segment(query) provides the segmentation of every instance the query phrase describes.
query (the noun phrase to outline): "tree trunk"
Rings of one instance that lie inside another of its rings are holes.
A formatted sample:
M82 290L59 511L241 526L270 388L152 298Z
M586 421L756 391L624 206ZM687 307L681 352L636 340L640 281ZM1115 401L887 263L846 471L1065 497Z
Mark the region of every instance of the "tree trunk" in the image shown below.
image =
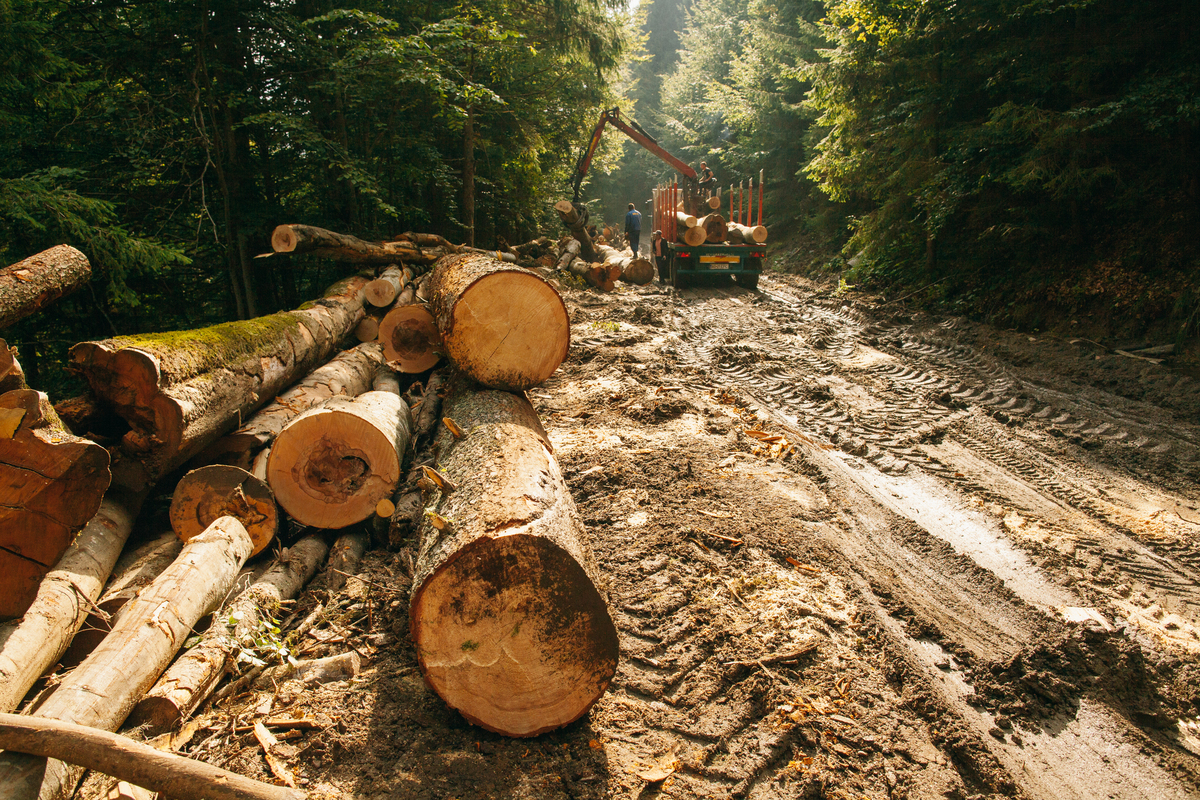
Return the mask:
M173 532L167 532L157 539L122 555L112 570L113 577L107 584L80 631L75 635L59 663L62 668L71 669L87 657L111 630L119 611L144 587L155 580L178 556L183 545Z
M167 666L199 618L216 607L228 591L251 550L251 541L240 523L231 518L221 518L203 534L187 543L176 562L129 604L111 633L81 665L69 674L33 713L35 717L59 720L113 731L123 722L136 703ZM78 770L62 762L10 752L0 753L0 786L10 800L33 800L39 797L39 788L45 797L63 797L69 795L78 779Z
M38 592L38 583L62 555L80 529L96 514L111 479L108 450L97 444L69 433L44 394L24 388L0 395L0 618L22 615Z
M413 271L409 268L403 268L396 266L390 266L377 278L367 283L364 289L364 299L373 306L380 308L386 308L394 302L401 289L413 278Z
M325 581L326 587L329 591L337 591L344 586L348 578L354 575L361 560L366 551L369 539L365 533L357 532L343 534L337 539L330 551Z
M586 229L586 218L580 214L572 203L566 200L561 200L555 204L554 208L563 223L581 245L580 256L589 261L599 260L592 241Z
M414 243L406 241L390 242L368 242L349 235L341 234L317 227L301 225L279 225L274 230L271 241L274 252L281 253L306 254L364 266L383 266L409 262L429 263L434 258Z
M338 398L298 415L276 437L267 462L267 479L281 507L299 523L325 529L339 529L369 518L380 499L391 496L399 482L402 462L410 440L412 425L410 412L402 398L389 392L370 391L353 400Z
M86 378L94 394L109 405L131 426L121 442L119 460L114 466L114 481L135 488L151 485L228 431L244 416L328 359L363 317L361 291L366 279L357 276L335 284L321 301L299 310L192 331L129 336L75 345L70 352L72 367Z
M384 318L380 326L379 337L386 363L401 372L408 374L416 374L431 369L440 359L441 339L432 316L424 306L419 304L393 307Z
M110 732L53 720L3 714L0 718L0 748L17 753L25 753L43 758L65 759L84 768L94 770L158 792L160 797L170 797L176 800L303 800L305 793L296 790L263 783L193 759L172 754Z
M289 421L304 411L321 404L333 397L354 397L370 390L375 373L383 364L383 350L380 344L371 342L362 344L341 353L309 374L260 410L238 429L220 438L198 455L195 461L209 463L217 462L229 464L249 470L256 452L269 445Z
M572 238L565 241L561 248L561 253L557 263L557 269L561 270L565 269L575 258L579 256L581 246L578 240Z
M0 329L8 327L23 318L39 311L88 282L91 276L91 266L86 256L78 250L68 245L58 245L0 270Z
M523 396L497 391L472 391L460 377L447 398L443 412L467 435L459 441L446 429L439 434L438 462L456 488L450 493L435 491L436 517L428 515L421 525L421 540L410 609L410 626L420 668L428 684L468 721L508 736L531 736L566 725L584 715L609 686L618 661L618 639L606 605L595 583L597 575L577 512L534 409Z
M274 496L266 483L240 467L221 464L203 466L185 475L175 487L169 512L171 526L180 540L186 542L203 532L219 518L227 516L237 519L246 529L253 543L252 556L262 552L276 537L281 522Z
M710 243L717 243L724 242L727 237L727 228L725 219L718 213L712 213L698 220L697 228L702 228L705 232L705 242Z
M613 281L608 278L608 269L601 263L592 263L580 258L575 258L567 265L567 271L581 278L590 285L603 291L611 291L614 287Z
M603 259L603 263L608 267L608 280L620 279L626 282L645 286L653 280L654 270L653 265L646 259L640 258L633 254L628 254L607 246L601 246L597 249Z
M439 262L429 278L430 309L438 328L446 355L458 368L486 386L520 392L537 385L553 374L566 356L569 345L570 320L561 297L543 278L527 270L507 266L487 256L467 254L448 257Z
M466 244L471 247L475 247L475 199L474 195L475 185L475 140L473 110L472 106L468 104L464 124L463 149L464 154L463 177L463 203L464 225L466 229Z
M742 241L747 244L759 244L764 243L767 239L768 232L766 227L760 225L752 226L748 226L733 222L729 222L727 226L730 231L737 230L740 234Z
M14 711L26 693L47 668L57 663L88 616L100 594L128 538L144 495L125 495L111 489L94 517L83 529L55 566L41 581L36 597L21 619L0 625L0 712Z
M311 579L325 559L328 549L321 535L308 535L287 549L287 560L277 561L267 572L214 617L201 642L175 661L133 711L131 718L135 724L149 723L157 730L172 729L197 709L211 693L230 666L238 647L251 648L264 612L273 617L284 600L295 597Z

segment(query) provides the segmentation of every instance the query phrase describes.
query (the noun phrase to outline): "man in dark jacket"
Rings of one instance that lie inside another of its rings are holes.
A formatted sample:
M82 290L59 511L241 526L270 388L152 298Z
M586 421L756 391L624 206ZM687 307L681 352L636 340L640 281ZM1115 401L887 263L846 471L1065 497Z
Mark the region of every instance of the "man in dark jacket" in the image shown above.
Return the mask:
M667 251L666 242L660 230L655 230L652 236L652 251L660 283L667 283L669 278L667 263Z
M634 203L629 203L627 213L625 217L625 233L632 251L635 257L638 253L641 225L641 214L636 209Z

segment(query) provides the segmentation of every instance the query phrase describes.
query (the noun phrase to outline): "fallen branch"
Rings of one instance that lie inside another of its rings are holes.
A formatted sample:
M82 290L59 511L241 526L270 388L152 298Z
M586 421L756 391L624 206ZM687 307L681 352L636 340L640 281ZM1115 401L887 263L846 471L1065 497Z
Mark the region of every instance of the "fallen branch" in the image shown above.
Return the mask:
M120 735L76 724L13 714L0 714L0 749L65 761L159 792L176 800L302 800L307 794L297 790L269 785L208 764L162 751Z

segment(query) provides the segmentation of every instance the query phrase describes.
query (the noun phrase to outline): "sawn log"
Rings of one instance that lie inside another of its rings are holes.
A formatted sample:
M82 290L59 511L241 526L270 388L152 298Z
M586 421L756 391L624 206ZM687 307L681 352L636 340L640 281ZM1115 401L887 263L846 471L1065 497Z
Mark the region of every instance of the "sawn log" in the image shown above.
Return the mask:
M434 691L472 723L508 736L531 736L566 725L586 713L607 688L614 675L618 658L618 639L604 599L597 587L597 574L575 506L533 407L522 395L472 388L460 377L446 399L443 412L466 436L458 441L447 427L439 434L438 457L444 475L457 488L437 490L421 527L410 612L411 633L422 674Z
M431 311L438 328L446 356L461 370L485 386L513 391L521 391L538 385L555 372L568 353L570 326L565 304L553 287L535 273L476 254L459 254L439 260L427 283Z
M86 283L91 278L91 267L86 255L69 245L58 245L0 270L0 329L10 326L21 319L42 309Z

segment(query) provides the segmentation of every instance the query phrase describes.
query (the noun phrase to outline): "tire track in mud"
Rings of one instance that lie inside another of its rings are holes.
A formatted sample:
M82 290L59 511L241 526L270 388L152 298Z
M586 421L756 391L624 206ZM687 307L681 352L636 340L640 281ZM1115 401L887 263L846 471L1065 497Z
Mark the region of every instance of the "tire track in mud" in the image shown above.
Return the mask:
M998 442L975 408L1002 425L1017 417L1076 433L1085 442L1101 440L1154 453L1188 451L1189 436L1150 436L1156 426L1096 420L1039 400L1014 371L965 347L903 342L886 353L887 342L872 329L874 349L860 343L866 329L860 316L843 308L833 311L769 295L750 309L722 307L720 295L697 303L685 301L675 306L679 324L672 354L700 388L740 392L766 416L802 435L813 435L871 463L882 475L903 476L910 465L948 482L950 493L991 493L986 484L976 484L942 453L921 445L950 438L1048 503L1093 520L1092 530L1110 528L1111 508L1057 476L1053 458L1004 437ZM846 536L839 543L866 580L865 597L887 586L887 608L919 620L922 631L931 623L940 640L979 660L1031 646L1056 624L1049 617L1039 620L1026 603L1047 613L1057 606L1082 604L1078 597L1044 583L1019 593L1023 601L969 579L929 592L930 584L945 583L946 555L913 570L922 560L903 540L888 542L893 526L879 525L870 535ZM1117 768L1094 756L1096 746L1120 750L1125 768L1137 761L1157 796L1188 796L1169 774L1138 754L1148 746L1145 734L1118 714L1091 706L1072 723L1090 748L1086 757L1060 751L1053 737L1032 730L1025 735L1041 759L1032 769L1025 748L996 733L992 718L963 701L970 688L963 677L947 682L923 654L933 643L911 638L890 612L875 621L948 713L956 715L976 734L976 767L1000 764L1031 796L1074 797L1084 776L1112 797L1141 797L1142 786L1132 786ZM1077 548L1098 556L1117 544L1123 558L1107 561L1167 595L1191 603L1197 598L1197 577L1190 558L1182 562L1154 553L1126 530L1103 530L1098 538L1076 537ZM963 519L930 523L904 505L921 506L926 488L892 483L889 493L902 500L891 502L842 457L830 454L819 440L811 451L826 470L839 475L880 506L967 553L972 550L949 529L963 524ZM1010 574L1037 572L1016 550L1003 556ZM1012 609L1010 622L981 635L1005 608ZM994 575L1005 575L1005 565L983 564Z

